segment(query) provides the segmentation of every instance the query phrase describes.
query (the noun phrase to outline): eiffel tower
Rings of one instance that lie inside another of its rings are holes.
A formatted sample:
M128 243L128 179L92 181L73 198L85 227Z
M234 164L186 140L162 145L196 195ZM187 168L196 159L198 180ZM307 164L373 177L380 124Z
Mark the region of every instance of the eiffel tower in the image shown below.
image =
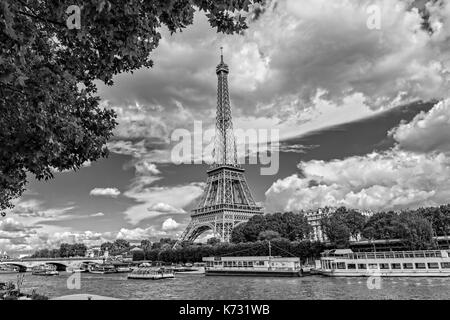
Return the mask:
M214 155L214 163L207 172L208 176L205 190L198 204L191 214L191 221L174 247L179 246L182 241L193 241L205 231L212 230L214 236L222 242L229 242L233 228L237 225L246 221L254 215L263 214L262 208L255 203L244 174L245 170L238 164L235 138L233 128L228 87L228 81L229 67L224 63L222 51L220 64L216 67L216 73L218 77L218 91L216 121L216 129Z

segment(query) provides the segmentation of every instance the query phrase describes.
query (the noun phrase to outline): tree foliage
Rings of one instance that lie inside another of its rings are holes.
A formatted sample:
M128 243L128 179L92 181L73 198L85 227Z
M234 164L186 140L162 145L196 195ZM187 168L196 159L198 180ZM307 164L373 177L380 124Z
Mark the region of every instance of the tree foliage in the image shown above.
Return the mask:
M183 246L177 249L151 249L144 252L144 255L136 254L135 259L140 261L145 254L146 260L167 262L168 263L174 263L201 262L203 257L218 256L268 256L268 250L267 241L255 241L257 242L237 243L223 243L214 245L202 244L191 244ZM316 258L320 257L320 253L324 250L324 245L320 243L307 241L289 241L285 239L272 239L272 255L287 256L294 256L299 257L304 261L308 258Z
M130 0L0 0L0 212L13 206L11 200L23 194L28 173L40 180L52 179L54 170L77 170L87 161L94 161L109 154L106 145L116 124L116 113L100 106L94 81L100 80L111 86L113 76L122 72L131 72L142 67L150 67L154 64L149 55L158 45L161 38L161 29L164 25L172 33L182 30L193 23L194 11L199 10L205 12L211 26L222 32L229 33L242 32L247 26L245 18L232 12L249 10L250 0L217 0L213 1L197 0L156 0L152 1ZM81 29L68 29L66 22L70 15L65 12L71 5L78 5L81 10ZM254 0L257 4L263 0Z
M298 241L309 238L311 231L311 227L303 214L295 214L291 212L284 213L280 213L261 215L256 215L251 218L247 222L240 225L233 229L231 239L232 243L247 242L253 242L259 239L262 232L269 231L277 233L279 237L287 239L291 241Z
M85 244L79 243L72 244L62 243L59 249L44 249L36 251L32 256L34 258L58 258L79 257L84 257L86 254L87 248Z

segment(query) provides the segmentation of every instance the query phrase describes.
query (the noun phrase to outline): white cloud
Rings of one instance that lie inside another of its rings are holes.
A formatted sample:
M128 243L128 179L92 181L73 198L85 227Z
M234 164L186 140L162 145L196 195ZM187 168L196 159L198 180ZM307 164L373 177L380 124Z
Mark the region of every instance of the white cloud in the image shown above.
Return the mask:
M140 204L130 207L124 212L127 220L132 224L136 224L143 220L160 216L166 214L185 214L184 208L190 204L202 194L203 189L199 184L194 183L183 186L165 187L141 187L133 188L125 192L124 195L139 202Z
M116 188L94 188L94 189L90 191L90 195L95 196L103 196L116 198L122 193Z
M373 153L365 156L352 157L342 160L326 161L312 161L301 163L302 176L295 175L276 181L266 193L266 211L285 211L305 209L312 209L327 206L344 206L362 209L380 210L412 208L445 204L450 198L450 159L443 154L425 155L396 150L392 150L382 154Z
M405 150L417 152L425 152L425 153L434 151L443 152L450 152L450 100L445 100L438 103L428 112L422 112L415 117L410 123L402 123L396 128L391 131L390 134L398 143L399 147Z
M1 231L12 232L19 232L24 230L24 225L21 223L13 219L13 218L8 217L3 220L0 221L0 229Z
M101 212L98 213L90 215L92 216L90 217L101 217L105 216L105 214Z
M167 231L175 230L181 225L174 220L175 219L169 218L163 222L162 226L162 230Z
M142 228L128 229L124 228L120 229L116 237L117 239L134 240L142 240L146 239L160 237L165 236L168 234L164 231L159 231L157 230L152 226L149 227L144 229Z

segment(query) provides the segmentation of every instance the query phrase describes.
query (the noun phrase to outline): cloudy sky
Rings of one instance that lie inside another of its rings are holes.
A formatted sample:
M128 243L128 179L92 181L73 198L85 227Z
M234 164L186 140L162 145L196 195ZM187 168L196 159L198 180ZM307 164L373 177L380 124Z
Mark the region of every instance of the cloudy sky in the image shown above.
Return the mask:
M104 106L117 111L119 124L109 145L111 152L110 158L87 164L77 172L57 173L54 180L46 183L30 179L27 191L16 203L16 208L0 221L0 250L18 254L44 247L57 247L62 242L84 242L91 245L118 238L135 239L173 237L180 233L189 221L189 214L205 185L207 164L175 164L171 161L172 133L177 129L193 130L195 121L202 121L204 130L214 127L217 82L215 68L219 61L219 47L223 45L225 59L230 68L229 80L235 129L278 129L282 140L278 173L274 175L261 175L259 165L246 165L247 177L255 198L268 211L309 209L327 205L338 205L375 210L410 208L450 203L450 102L448 98L450 74L450 5L442 1L422 1L286 0L269 2L263 13L253 20L244 35L222 35L211 29L203 13L196 14L194 24L181 33L171 36L164 30L160 46L153 54L155 68L116 76L114 85L108 88L99 82L99 92ZM380 11L379 29L374 27L373 7L374 3Z

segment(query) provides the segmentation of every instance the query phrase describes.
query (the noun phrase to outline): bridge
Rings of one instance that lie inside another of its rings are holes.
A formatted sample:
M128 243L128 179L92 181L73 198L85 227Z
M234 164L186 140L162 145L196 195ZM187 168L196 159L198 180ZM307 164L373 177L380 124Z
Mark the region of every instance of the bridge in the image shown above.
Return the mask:
M80 268L82 264L97 263L104 263L104 257L93 258L87 257L74 257L72 258L34 258L14 259L4 260L0 261L0 265L10 265L19 267L20 271L24 272L31 269L36 266L44 264L55 265L58 271L66 271L67 268Z

